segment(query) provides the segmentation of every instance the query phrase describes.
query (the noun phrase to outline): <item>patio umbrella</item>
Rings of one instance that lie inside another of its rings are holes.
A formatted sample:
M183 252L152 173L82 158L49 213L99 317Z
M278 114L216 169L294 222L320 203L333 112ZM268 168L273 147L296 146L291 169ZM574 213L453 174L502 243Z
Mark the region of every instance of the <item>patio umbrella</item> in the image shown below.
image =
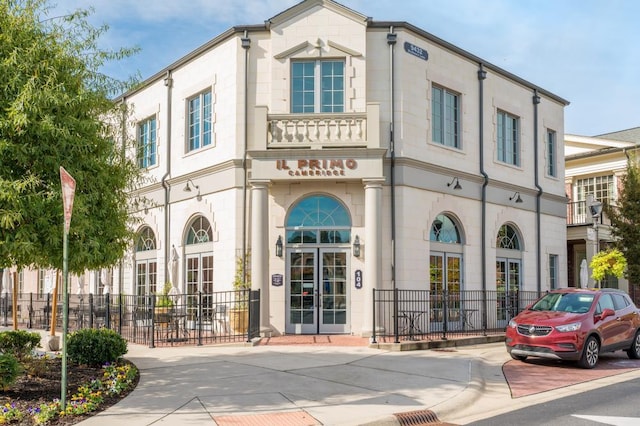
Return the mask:
M11 275L12 275L11 271L7 269L4 269L2 276L2 280L0 283L0 293L3 297L7 294L12 291L12 279Z
M105 295L110 293L110 287L108 281L108 273L107 269L103 269L101 272L100 280L104 287L103 288L103 294L105 294Z
M588 268L586 259L583 259L580 266L580 286L581 288L585 288L587 287L588 279Z
M169 272L169 279L172 284L172 291L174 288L178 292L177 284L178 276L178 269L179 257L175 245L172 248L172 253L171 258L169 262L168 268Z
M77 280L78 286L77 293L80 297L81 296L84 294L84 274L82 274L77 277Z
M175 246L173 246L171 258L168 265L169 275L169 279L172 285L170 290L168 294L171 296L174 303L177 304L180 302L180 292L177 286L178 276L178 269L179 257Z

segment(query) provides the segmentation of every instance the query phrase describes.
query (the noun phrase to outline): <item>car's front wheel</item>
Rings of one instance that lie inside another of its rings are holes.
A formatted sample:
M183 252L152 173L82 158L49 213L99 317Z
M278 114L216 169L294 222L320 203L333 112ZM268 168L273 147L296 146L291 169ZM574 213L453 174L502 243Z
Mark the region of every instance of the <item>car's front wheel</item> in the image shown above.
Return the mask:
M628 357L632 359L640 359L640 331L639 329L636 333L631 346L627 351Z
M590 369L594 368L598 362L600 346L598 340L594 336L590 336L585 343L583 350L582 355L579 361L578 360L578 365L583 368Z

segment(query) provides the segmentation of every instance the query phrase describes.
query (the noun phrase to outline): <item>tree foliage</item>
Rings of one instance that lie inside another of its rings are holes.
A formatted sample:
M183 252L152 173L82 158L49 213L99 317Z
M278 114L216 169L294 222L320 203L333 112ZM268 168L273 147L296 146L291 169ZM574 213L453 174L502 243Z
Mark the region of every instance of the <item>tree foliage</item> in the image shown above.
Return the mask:
M63 166L77 181L69 238L69 271L74 272L110 266L120 259L132 236L129 222L127 193L138 184L141 174L136 164L124 156L127 145L122 136L128 117L109 97L131 87L135 80L122 82L100 73L100 67L109 61L117 60L135 53L135 49L101 50L96 42L108 27L95 28L87 22L88 11L79 10L67 16L51 17L47 0L0 0L0 267L14 265L21 267L62 268L63 212L59 167Z
M632 283L640 283L640 228L637 223L640 223L640 171L636 162L631 159L628 163L626 173L622 178L622 186L619 191L618 201L616 206L611 206L605 205L605 211L612 221L612 234L615 238L616 242L616 246L624 255L627 260L627 266L626 277Z

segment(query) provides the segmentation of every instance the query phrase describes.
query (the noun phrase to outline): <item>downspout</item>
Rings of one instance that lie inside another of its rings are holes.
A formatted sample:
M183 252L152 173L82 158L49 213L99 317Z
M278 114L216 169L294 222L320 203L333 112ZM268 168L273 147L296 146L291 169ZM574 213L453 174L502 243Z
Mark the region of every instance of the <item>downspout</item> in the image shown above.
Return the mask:
M121 112L122 116L121 120L121 142L122 140L121 152L122 158L125 159L126 157L126 151L127 129L126 125L127 115L127 110L126 97L123 97L122 102ZM118 265L119 269L118 276L119 277L118 294L121 295L123 294L124 270L123 271L124 263L122 258L121 258Z
M537 289L539 296L542 290L541 283L542 276L541 275L541 223L541 198L543 193L543 189L539 184L539 158L540 154L538 150L538 106L540 102L540 97L538 94L537 89L534 89L534 94L532 98L534 113L534 154L534 172L535 186L537 190L536 201L536 218L537 256L536 263Z
M165 283L170 276L170 261L170 224L170 186L168 181L171 171L171 111L172 91L173 81L171 71L167 70L166 76L164 80L165 87L167 87L167 99L166 148L166 170L162 178L161 182L164 189L164 226L165 242L164 246L165 266ZM177 283L171 283L175 286Z
M480 173L483 177L483 182L481 194L481 272L482 290L484 302L483 306L487 305L487 272L486 233L486 210L487 198L486 194L489 181L489 177L484 168L484 102L484 87L483 83L486 78L487 74L483 67L481 62L477 72L479 84L479 161ZM488 321L486 308L482 317L483 330L486 331Z
M244 67L244 141L242 165L243 169L243 182L242 221L242 260L243 264L242 271L242 281L245 288L247 287L247 200L247 173L248 131L248 70L249 50L251 41L248 37L248 32L246 29L241 40L241 45L245 52Z
M389 61L390 71L389 75L390 81L390 140L389 144L390 148L390 190L391 212L391 276L392 288L394 291L394 301L393 312L394 318L398 318L397 310L398 306L396 287L396 216L395 193L395 138L394 125L395 121L394 106L395 95L394 72L394 47L397 41L397 35L394 31L393 25L391 26L387 35L387 41L389 48ZM395 343L399 343L398 324L397 319L394 323L394 329Z

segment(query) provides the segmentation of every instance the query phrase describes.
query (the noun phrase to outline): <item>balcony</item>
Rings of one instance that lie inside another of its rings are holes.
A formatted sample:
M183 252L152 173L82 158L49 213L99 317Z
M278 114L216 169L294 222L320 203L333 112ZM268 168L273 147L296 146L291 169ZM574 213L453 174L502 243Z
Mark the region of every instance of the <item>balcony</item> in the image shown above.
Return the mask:
M569 202L567 205L567 225L571 226L592 225L594 220L590 213L585 200L577 202ZM604 211L603 211L599 218L598 224L603 225L611 225L611 221Z
M269 114L267 107L256 107L255 133L256 137L255 144L252 148L260 150L291 149L364 148L380 148L380 131L379 104L375 103L367 104L366 112L356 113L290 114Z

